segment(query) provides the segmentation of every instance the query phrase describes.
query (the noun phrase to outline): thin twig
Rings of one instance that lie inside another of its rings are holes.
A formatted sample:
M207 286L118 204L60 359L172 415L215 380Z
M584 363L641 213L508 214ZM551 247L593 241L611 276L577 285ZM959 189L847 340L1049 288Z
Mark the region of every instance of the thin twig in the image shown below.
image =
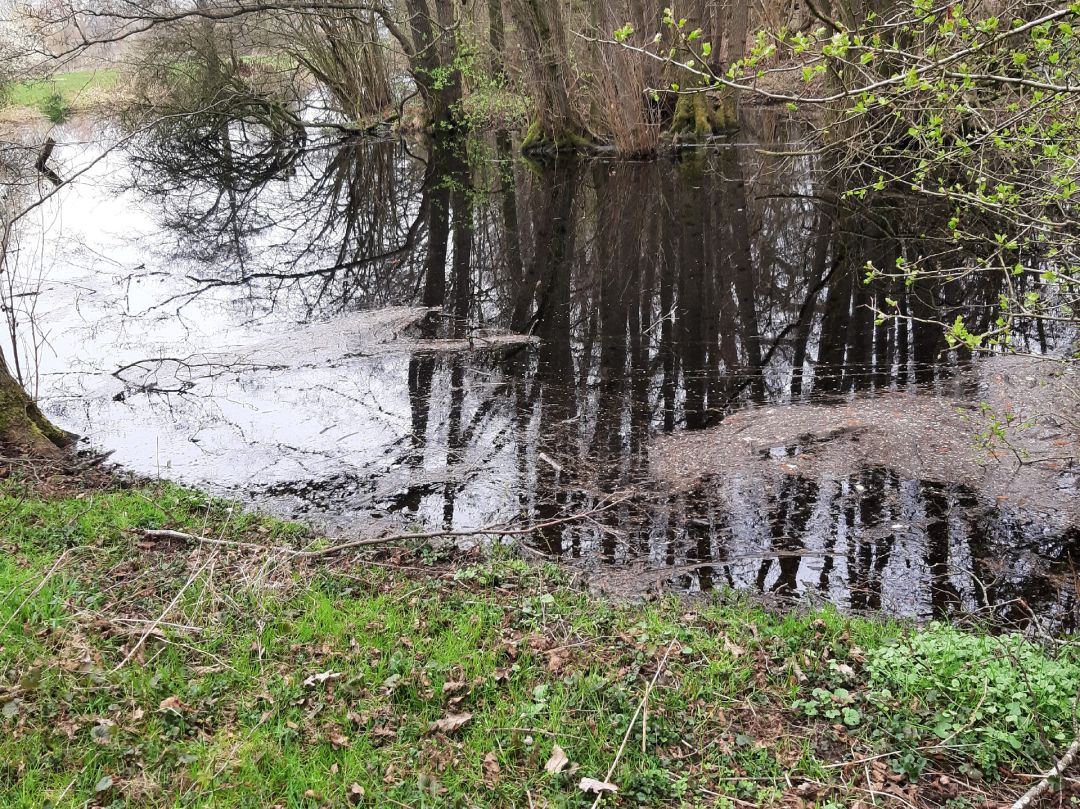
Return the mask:
M630 498L624 497L587 511L518 528L492 526L463 530L402 533L372 538L358 539L316 550L299 550L278 546L270 546L240 541L209 538L172 530L156 529L142 529L141 534L148 539L169 539L204 544L247 548L269 552L277 552L296 558L312 559L336 554L352 549L408 540L480 536L523 536L548 528L584 519L590 516L607 511Z
M143 529L139 532L144 538L154 540L174 540L192 543L243 548L272 552L279 552L291 555L295 555L301 552L289 548L263 545L258 543L245 542L241 541L216 539L172 530L158 529Z
M1 636L15 618L28 603L41 591L52 576L59 568L68 554L90 549L90 546L78 546L64 551L49 570L44 577L29 595L27 595L0 628L0 634Z
M670 654L678 640L677 638L671 641L652 679L647 686L645 693L629 723L617 753L604 779L608 784L620 761L628 740L636 724L637 717L645 706L651 691L663 670ZM592 809L596 809L603 798L605 793L599 792L592 805Z
M846 768L903 754L903 750L893 750L888 752L854 760L823 765L821 769L828 770L842 768ZM916 752L951 750L955 750L967 747L980 746L974 742L948 746L938 743L919 746L911 749Z
M185 591L208 566L214 561L215 557L212 556L191 574L187 580L178 591L172 600L155 620L151 622L138 641L129 651L125 657L113 668L112 672L119 671L138 651L143 645L147 639L158 627L176 605Z
M1045 774L1040 781L1031 788L1012 805L1010 809L1024 809L1029 806L1049 788L1053 780L1061 775L1063 771L1070 766L1080 750L1080 738L1074 741L1052 769Z

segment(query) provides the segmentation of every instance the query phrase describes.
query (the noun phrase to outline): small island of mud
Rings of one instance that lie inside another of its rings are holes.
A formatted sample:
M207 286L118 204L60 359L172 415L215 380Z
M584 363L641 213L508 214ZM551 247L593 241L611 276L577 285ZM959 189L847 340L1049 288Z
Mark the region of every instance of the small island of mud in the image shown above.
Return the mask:
M1080 383L1074 371L1054 361L1021 357L992 357L976 363L972 395L964 400L925 393L887 392L827 402L751 408L735 414L714 428L658 438L651 457L654 476L676 491L688 491L706 484L720 491L751 486L774 490L788 477L839 481L866 469L884 468L904 480L963 485L1003 507L1033 514L1062 531L1080 525L1080 498L1076 497L1080 452Z

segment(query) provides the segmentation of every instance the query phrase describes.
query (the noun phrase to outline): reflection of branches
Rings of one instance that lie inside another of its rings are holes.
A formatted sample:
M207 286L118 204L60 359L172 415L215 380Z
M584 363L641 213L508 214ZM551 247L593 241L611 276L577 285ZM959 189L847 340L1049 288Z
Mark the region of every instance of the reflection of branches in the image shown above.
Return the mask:
M195 386L195 380L210 378L223 373L239 374L260 370L277 370L283 367L267 364L243 362L237 358L223 358L219 361L210 358L200 361L195 354L186 358L170 357L162 357L150 359L141 359L121 366L112 372L112 376L118 379L137 392L156 393L185 393ZM158 383L159 378L166 375L176 379L177 388L164 387ZM130 371L138 371L142 373L141 380L132 380L125 373ZM180 369L185 370L187 378L179 378ZM171 366L171 370L166 370L167 366Z
M0 372L13 374L16 381L36 399L38 384L37 359L46 339L38 327L35 314L42 278L26 266L20 270L18 258L19 250L16 228L26 196L32 186L41 186L34 174L41 174L53 148L47 145L34 166L31 162L33 158L28 148L12 146L0 154L0 306L4 314L7 348L0 350ZM24 342L23 338L28 338L27 356L20 350ZM45 175L47 179L60 179L50 168L51 176ZM10 368L4 357L9 350L11 359Z
M295 290L305 299L309 313L329 300L338 310L359 294L371 304L393 304L411 301L411 273L401 270L418 265L427 209L427 194L418 187L419 173L392 143L357 141L295 154L289 165L289 177L269 171L240 186L229 181L236 175L228 166L208 169L201 160L189 166L184 144L155 142L153 153L140 156L138 185L156 197L165 189L169 228L185 237L178 247L182 255L196 255L203 264L224 254L235 256L239 263L234 274L188 274L195 288L175 295L154 307L185 303L214 288L261 286L268 305L286 286Z

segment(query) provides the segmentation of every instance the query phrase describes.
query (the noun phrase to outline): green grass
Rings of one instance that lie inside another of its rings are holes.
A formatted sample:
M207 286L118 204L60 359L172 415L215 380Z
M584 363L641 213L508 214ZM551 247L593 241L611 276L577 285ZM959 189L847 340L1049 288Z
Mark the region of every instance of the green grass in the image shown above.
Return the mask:
M1075 664L1012 637L1000 642L938 626L914 633L896 624L846 619L831 609L811 614L774 614L734 596L691 602L669 597L644 605L612 604L570 586L560 569L510 558L466 559L429 545L384 550L377 558L332 558L299 566L251 549L146 540L137 529L157 527L278 547L308 545L316 539L301 527L254 516L221 501L169 485L41 495L34 487L0 483L0 626L0 714L0 806L290 806L589 807L593 799L577 787L582 776L604 780L651 680L646 721L637 716L611 779L620 789L604 806L795 805L833 807L877 801L866 781L890 771L910 804L942 807L950 798L935 773L966 779L982 766L978 790L1019 794L1028 784L1009 784L1010 766L1042 766L1066 745L1061 693L1075 685ZM1021 691L1025 723L985 721L991 708L1007 713ZM985 733L973 749L964 734L983 726L1006 729L1006 740ZM561 773L544 769L557 743L571 762ZM153 620L165 619L131 660L116 671ZM889 751L892 756L849 769L837 765ZM998 666L984 690L977 677L990 659ZM438 721L467 715L461 728L441 730Z
M81 97L94 90L110 90L117 86L119 79L119 71L115 69L100 69L59 73L44 79L15 82L5 89L3 99L8 105L33 108L37 109L52 119L62 118L61 111L69 110L78 103Z

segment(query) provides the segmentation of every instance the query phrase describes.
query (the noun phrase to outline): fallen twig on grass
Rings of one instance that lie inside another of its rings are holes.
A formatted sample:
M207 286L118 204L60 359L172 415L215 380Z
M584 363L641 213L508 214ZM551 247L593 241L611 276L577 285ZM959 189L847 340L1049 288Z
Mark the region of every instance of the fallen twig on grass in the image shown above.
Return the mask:
M245 542L241 541L216 539L188 533L164 529L140 529L139 533L147 539L156 540L173 540L192 543L243 548L248 548L254 550L283 553L289 555L297 555L299 551L284 547L263 545L258 543Z
M672 650L678 641L677 637L671 641L652 679L647 686L645 693L629 723L617 753L603 780L605 784L609 782L620 761L628 740L636 725L637 717L645 707L651 691L663 670ZM598 792L597 796L592 805L592 809L596 809L603 797L605 792Z
M904 750L891 750L891 751L849 761L845 761L822 765L822 770L827 770L847 768L871 762L901 755ZM940 743L928 744L910 748L911 752L923 752L930 751L939 752L947 750L956 750L969 747L980 747L980 742L951 745L944 745Z
M59 568L67 556L73 553L90 549L90 546L78 546L64 551L52 566L43 578L30 594L25 597L0 628L0 636L4 632L26 604L30 601L41 591L52 576Z
M167 539L204 544L235 547L280 553L294 558L313 559L337 554L348 550L408 540L420 540L442 538L462 538L476 536L523 536L548 528L581 520L606 511L626 501L630 497L623 497L603 504L587 511L528 525L520 528L493 526L462 530L403 533L348 541L340 544L313 550L301 550L278 546L270 546L240 541L209 538L173 530L159 529L143 529L139 532L147 539Z
M156 631L159 626L177 604L185 591L196 579L200 573L207 569L214 560L213 555L205 562L191 574L169 604L154 621L150 623L137 642L120 662L111 670L116 673L134 656L143 645L149 636Z
M1030 789L1013 804L1010 809L1024 809L1029 806L1049 788L1053 780L1061 775L1072 763L1080 751L1080 739L1076 739L1070 746L1054 766Z

